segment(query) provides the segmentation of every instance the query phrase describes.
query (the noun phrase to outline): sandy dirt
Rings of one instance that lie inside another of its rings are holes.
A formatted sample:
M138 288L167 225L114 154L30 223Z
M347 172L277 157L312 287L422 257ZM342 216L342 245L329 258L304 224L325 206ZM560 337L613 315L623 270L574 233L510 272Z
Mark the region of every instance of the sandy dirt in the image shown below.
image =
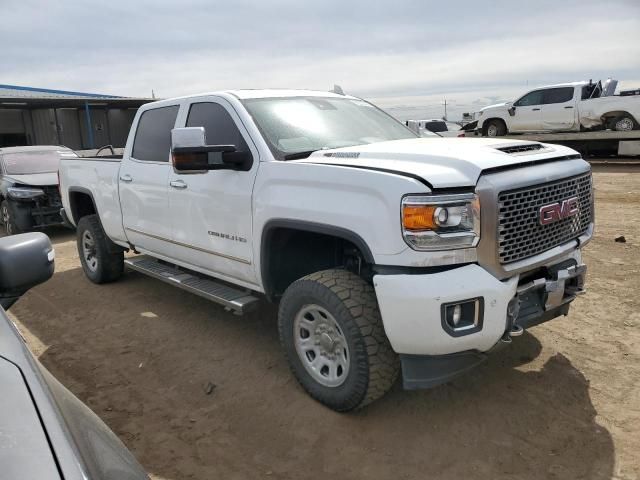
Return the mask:
M337 414L312 401L291 377L278 345L275 308L267 304L249 317L236 317L213 304L136 273L128 273L117 283L98 287L86 280L80 267L73 235L67 231L50 231L58 255L55 278L31 291L10 310L31 346L48 369L101 417L123 440L155 479L314 479L319 478L352 479L498 478L513 479L640 479L640 177L640 168L597 168L595 175L597 223L596 237L586 249L589 293L576 301L569 316L534 328L472 373L431 391L404 392L398 384L388 396L356 414ZM625 235L627 243L613 242L618 235Z

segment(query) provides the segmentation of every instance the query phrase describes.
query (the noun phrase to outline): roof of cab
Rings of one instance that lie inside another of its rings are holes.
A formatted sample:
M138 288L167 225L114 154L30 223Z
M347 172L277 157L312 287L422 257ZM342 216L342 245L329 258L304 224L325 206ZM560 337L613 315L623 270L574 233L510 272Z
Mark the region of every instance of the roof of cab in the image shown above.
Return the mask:
M206 92L165 99L143 105L140 109L145 110L170 105L179 100L192 99L210 96L232 96L240 100L257 98L292 97L318 97L337 98L358 99L349 95L343 95L325 91L286 89L242 89L240 90L229 90Z

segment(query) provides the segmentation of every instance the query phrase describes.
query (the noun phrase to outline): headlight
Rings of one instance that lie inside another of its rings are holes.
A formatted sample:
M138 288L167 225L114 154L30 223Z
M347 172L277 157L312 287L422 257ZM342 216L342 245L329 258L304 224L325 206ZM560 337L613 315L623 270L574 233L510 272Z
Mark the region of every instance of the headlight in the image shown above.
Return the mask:
M402 203L402 223L404 240L415 250L446 250L475 247L479 241L480 223L480 207L478 197L474 194L430 195L410 195L403 198Z
M8 195L15 199L33 199L38 197L44 195L44 190L36 188L20 187L8 187Z

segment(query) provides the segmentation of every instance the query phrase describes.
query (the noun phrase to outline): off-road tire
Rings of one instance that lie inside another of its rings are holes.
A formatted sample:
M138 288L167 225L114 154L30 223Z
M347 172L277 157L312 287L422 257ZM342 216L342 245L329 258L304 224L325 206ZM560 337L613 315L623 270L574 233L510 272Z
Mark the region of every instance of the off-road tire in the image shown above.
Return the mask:
M107 237L100 222L98 215L93 214L82 217L78 223L77 228L77 247L83 269L88 279L94 283L99 284L112 282L118 279L122 274L124 270L124 252ZM95 244L95 257L97 261L97 268L91 269L87 263L83 250L82 242L85 231L89 233L93 239Z
M22 233L22 230L18 228L13 217L12 213L7 200L3 200L0 205L0 222L3 224L6 235L8 236L17 234Z
M506 125L502 120L489 120L484 126L483 132L484 136L491 137L497 137L506 135L507 131ZM492 130L492 127L495 127L495 130ZM496 132L490 135L490 131L491 133Z
M334 269L313 273L298 280L289 286L280 302L278 319L280 340L292 372L303 388L316 400L334 410L344 412L362 407L381 397L390 390L398 376L400 367L397 354L393 351L384 331L380 312L373 287L353 273L343 270ZM331 313L340 327L348 343L350 355L350 364L348 374L343 384L335 387L328 387L319 383L307 372L296 350L294 342L294 322L296 315L301 309L310 304L318 305Z

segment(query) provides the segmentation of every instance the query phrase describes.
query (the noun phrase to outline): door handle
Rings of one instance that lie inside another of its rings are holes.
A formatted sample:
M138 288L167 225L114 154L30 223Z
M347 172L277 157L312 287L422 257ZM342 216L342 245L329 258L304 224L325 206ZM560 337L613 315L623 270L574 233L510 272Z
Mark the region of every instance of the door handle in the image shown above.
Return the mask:
M181 189L186 189L188 185L182 180L175 180L170 182L170 186L174 188Z
M540 108L533 108L532 111L540 111Z
M572 109L575 107L571 106L565 106L564 109Z
M130 175L126 174L119 176L120 181L124 182L129 183L133 181L133 179Z

